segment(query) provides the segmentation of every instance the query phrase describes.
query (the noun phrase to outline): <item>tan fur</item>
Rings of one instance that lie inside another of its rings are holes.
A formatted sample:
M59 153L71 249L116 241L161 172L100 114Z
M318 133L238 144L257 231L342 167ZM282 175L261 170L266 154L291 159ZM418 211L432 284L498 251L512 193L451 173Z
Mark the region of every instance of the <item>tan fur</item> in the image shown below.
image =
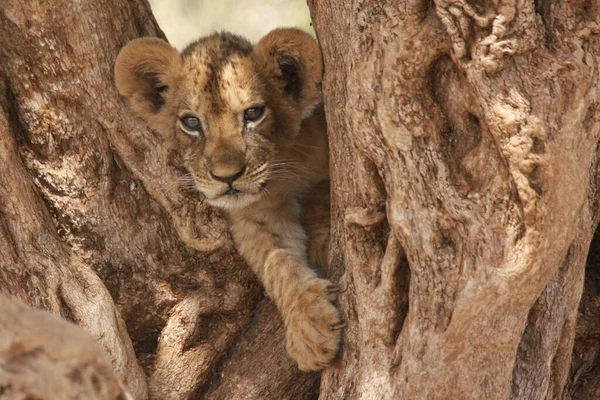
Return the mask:
M209 203L227 210L232 235L239 251L256 273L281 313L285 324L287 349L302 370L320 370L334 359L339 347L342 325L339 312L332 302L336 299L337 287L319 276L308 265L325 264L328 239L328 168L326 127L321 101L322 58L317 43L311 36L296 29L279 29L267 34L254 48L245 39L226 33L216 34L200 39L180 54L168 44L155 39L137 39L123 48L116 62L115 73L117 87L135 113L146 120L149 126L172 141L184 153L185 164L197 187L206 197ZM194 117L200 120L203 129L188 129ZM255 122L243 115L258 115L264 105L264 113ZM245 114L249 108L255 114ZM312 240L308 243L307 230Z

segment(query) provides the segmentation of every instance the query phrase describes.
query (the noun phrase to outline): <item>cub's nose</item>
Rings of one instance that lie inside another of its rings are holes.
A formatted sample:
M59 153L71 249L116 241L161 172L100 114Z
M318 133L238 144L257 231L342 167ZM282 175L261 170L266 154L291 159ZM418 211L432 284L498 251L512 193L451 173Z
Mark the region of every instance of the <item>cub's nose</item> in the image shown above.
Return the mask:
M232 183L243 175L246 169L246 165L245 164L235 172L234 168L233 173L231 168L221 170L217 169L210 170L210 175L214 180L232 185Z

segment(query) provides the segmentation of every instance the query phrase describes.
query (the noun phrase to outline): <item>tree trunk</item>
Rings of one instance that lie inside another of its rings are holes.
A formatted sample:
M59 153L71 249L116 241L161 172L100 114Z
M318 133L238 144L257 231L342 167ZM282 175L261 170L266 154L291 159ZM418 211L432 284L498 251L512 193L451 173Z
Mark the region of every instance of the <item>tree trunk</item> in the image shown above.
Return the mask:
M127 396L108 359L95 340L73 325L55 316L32 309L0 295L0 359L0 395L2 399L28 399L51 400L70 398L77 398L93 400L109 399L126 400Z
M600 54L600 4L596 1L484 1L472 5L465 1L309 1L325 61L324 95L330 138L332 193L332 219L331 266L341 272L342 305L347 321L344 350L339 367L324 372L320 398L405 399L489 399L598 398L598 380L588 382L589 397L583 397L582 372L597 364L597 323L576 331L577 311L583 287L586 254L598 222L597 145L600 128L598 67ZM572 378L568 376L575 337L593 336L594 352L584 363L575 362ZM591 289L587 312L598 318L597 289Z
M2 160L0 164L0 291L35 307L54 312L82 326L100 341L129 392L136 398L172 399L199 398L292 398L314 397L318 391L318 375L300 373L285 353L281 321L274 307L265 299L258 282L234 249L221 214L204 203L198 194L181 190L178 186L182 168L179 155L169 151L140 121L129 114L119 98L112 79L115 58L122 45L139 36L162 36L145 0L129 0L64 2L56 0L0 1L0 137Z
M600 237L595 240L586 266L585 259L600 218L598 160L599 113L600 5L593 0L464 2L466 1L309 1L325 60L324 98L330 133L332 208L331 274L340 279L346 328L340 361L322 375L320 399L598 398L600 369ZM182 160L125 110L112 83L112 70L117 52L128 40L141 36L162 36L144 0L62 2L57 0L0 1L0 291L35 307L48 310L82 326L100 342L124 386L137 399L309 399L319 397L318 375L299 373L285 352L280 318L249 269L235 251L220 213L206 205L198 194L178 188ZM100 376L113 399L119 390L108 373ZM0 358L0 398L7 376ZM85 344L74 348L86 361Z

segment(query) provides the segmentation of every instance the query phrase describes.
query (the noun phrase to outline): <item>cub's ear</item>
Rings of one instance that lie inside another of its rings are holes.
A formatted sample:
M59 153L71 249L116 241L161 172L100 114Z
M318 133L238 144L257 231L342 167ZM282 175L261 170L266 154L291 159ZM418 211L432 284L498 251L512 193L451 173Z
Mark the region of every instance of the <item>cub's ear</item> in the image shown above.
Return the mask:
M305 119L322 100L321 86L323 73L323 64L319 45L311 35L298 29L290 28L280 28L272 31L261 39L255 48L255 56L265 76L285 98L288 106L300 111L300 119Z
M177 83L181 60L178 51L166 42L156 38L142 38L131 41L120 51L115 64L115 81L118 91L127 99L129 107L139 116L149 122L160 112L167 102L168 93L173 91Z

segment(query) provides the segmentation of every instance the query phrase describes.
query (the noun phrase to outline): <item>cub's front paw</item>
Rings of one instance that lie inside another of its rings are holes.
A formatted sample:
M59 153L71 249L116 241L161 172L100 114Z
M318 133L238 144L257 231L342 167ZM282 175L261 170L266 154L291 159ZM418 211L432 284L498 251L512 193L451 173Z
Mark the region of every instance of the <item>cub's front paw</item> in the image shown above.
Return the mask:
M332 362L338 351L341 338L341 330L344 325L341 320L339 310L330 302L335 301L339 289L327 280L315 278L303 284L303 290L294 301L286 316L286 345L289 355L297 361L299 369L303 371L314 371L321 370Z

